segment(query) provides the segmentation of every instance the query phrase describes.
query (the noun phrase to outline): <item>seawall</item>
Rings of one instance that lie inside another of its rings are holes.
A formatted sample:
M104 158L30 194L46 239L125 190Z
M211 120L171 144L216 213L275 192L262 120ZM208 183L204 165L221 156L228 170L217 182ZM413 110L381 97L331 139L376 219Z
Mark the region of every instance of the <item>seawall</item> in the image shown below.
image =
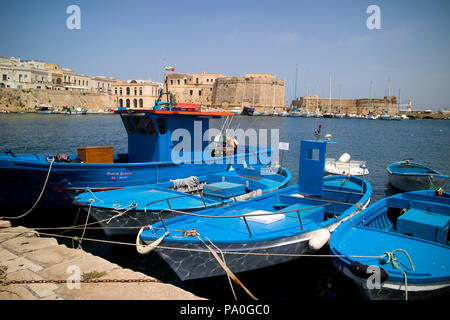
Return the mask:
M80 107L89 110L97 111L101 109L105 110L114 107L114 101L113 96L103 93L97 93L55 90L24 89L0 88L0 109L14 112L19 110L30 111L34 111L36 105L42 104L51 105L54 107L60 107L67 106L75 108Z

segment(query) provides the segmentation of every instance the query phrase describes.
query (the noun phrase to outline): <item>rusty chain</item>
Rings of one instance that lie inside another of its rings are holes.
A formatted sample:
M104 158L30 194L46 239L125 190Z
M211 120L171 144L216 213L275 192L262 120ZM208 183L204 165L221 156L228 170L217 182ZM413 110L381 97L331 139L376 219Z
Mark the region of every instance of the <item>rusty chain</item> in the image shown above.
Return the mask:
M143 279L82 279L74 281L72 280L50 280L46 279L40 280L12 280L0 279L0 283L5 286L13 284L32 284L55 283L57 284L74 283L130 283L148 282L157 283L161 283L163 282L157 279L148 278Z

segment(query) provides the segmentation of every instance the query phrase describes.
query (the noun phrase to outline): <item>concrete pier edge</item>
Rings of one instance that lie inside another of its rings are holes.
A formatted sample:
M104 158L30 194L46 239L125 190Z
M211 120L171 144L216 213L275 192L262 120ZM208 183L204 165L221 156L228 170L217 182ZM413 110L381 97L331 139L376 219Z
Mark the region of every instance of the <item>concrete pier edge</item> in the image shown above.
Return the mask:
M163 283L142 273L123 268L118 265L79 249L72 249L58 243L55 238L47 237L40 237L36 231L22 226L12 227L9 221L0 220L0 300L206 300L171 284ZM83 276L89 275L101 281L111 279L118 280L122 282L77 283L75 279L79 279ZM133 281L143 281L141 282L124 282L129 279ZM28 283L36 279L40 283ZM17 283L6 283L9 281L20 281ZM59 279L61 283L50 282ZM19 282L26 279L26 283Z

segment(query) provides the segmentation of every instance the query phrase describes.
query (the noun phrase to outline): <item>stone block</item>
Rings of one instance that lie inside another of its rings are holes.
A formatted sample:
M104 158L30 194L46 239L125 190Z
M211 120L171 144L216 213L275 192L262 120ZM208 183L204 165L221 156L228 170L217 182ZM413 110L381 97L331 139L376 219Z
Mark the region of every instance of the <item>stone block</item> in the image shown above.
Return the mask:
M58 245L57 240L53 238L24 237L20 236L3 242L2 245L8 249L19 253L23 253L40 249L44 248Z

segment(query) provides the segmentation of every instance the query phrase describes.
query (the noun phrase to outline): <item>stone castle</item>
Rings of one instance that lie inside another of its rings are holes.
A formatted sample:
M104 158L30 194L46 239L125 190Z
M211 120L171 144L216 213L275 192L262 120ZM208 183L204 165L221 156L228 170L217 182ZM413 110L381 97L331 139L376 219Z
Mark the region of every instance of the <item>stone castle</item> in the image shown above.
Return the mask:
M386 96L382 99L352 99L322 98L316 95L309 95L305 97L300 97L292 101L291 109L296 108L302 111L312 113L320 112L318 113L348 114L363 115L388 113L390 115L398 115L398 109L397 98L394 96Z
M242 108L245 106L255 107L256 110L261 111L265 109L280 109L286 107L285 100L285 85L284 81L276 78L269 74L247 74L243 77L227 77L222 74L201 72L192 74L168 73L165 76L165 83L169 91L173 93L177 102L194 103L209 107L220 108L227 110L237 107Z

